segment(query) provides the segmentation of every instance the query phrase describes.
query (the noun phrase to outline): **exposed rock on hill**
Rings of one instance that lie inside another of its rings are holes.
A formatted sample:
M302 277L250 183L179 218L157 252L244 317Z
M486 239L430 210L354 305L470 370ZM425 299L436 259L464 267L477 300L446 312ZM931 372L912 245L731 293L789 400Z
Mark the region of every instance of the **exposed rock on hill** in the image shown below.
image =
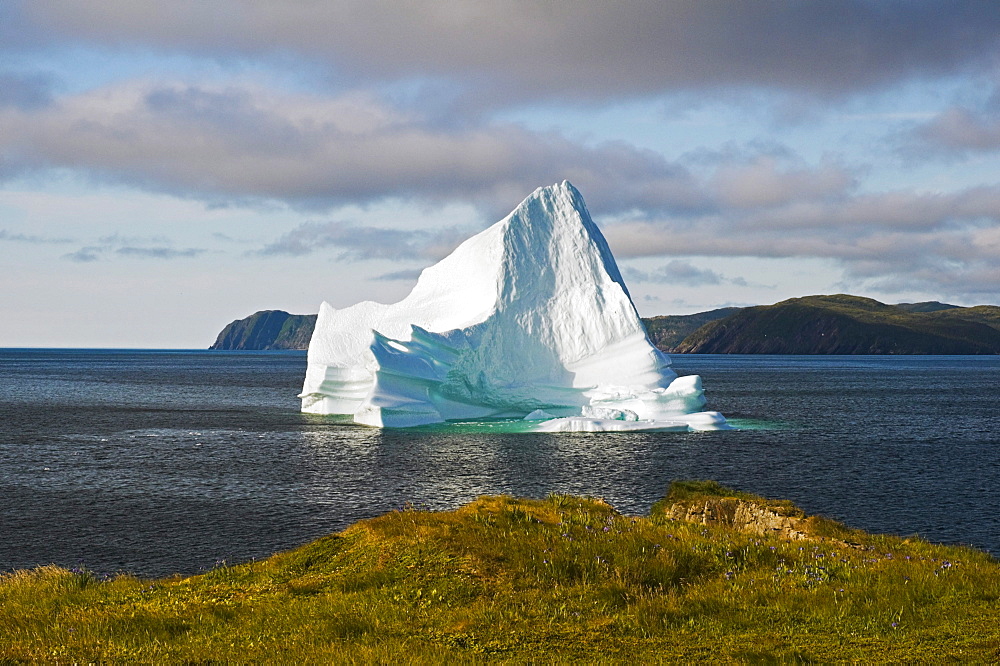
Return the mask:
M858 545L851 539L858 534L839 523L820 516L808 516L788 500L771 500L758 496L733 490L712 481L683 481L672 484L669 495L655 504L651 513L673 520L709 526L723 526L745 533L763 536L775 536L783 539L825 541L853 547Z

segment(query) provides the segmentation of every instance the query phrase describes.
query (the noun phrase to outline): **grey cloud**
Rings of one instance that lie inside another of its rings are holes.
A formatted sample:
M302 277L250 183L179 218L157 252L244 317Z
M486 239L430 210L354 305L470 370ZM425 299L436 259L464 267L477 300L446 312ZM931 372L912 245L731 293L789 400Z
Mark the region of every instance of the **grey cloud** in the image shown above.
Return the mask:
M584 190L595 211L606 212L636 208L685 211L702 210L711 203L690 171L654 152L617 142L588 147L555 133L533 132L512 124L446 129L367 98L349 95L333 99L272 94L250 89L151 86L128 83L59 100L56 104L33 113L0 112L0 121L11 130L0 136L0 151L9 171L67 167L96 177L213 201L226 197L236 200L283 201L302 207L325 208L347 202L364 203L392 196L435 202L462 200L476 204L491 215L504 214L535 187L569 179Z
M219 232L213 232L210 236L213 240L223 244L234 245L241 245L245 246L257 244L259 241L250 237L236 236L230 234ZM206 205L206 208L211 209L211 206Z
M301 256L324 248L333 247L342 251L341 257L359 259L439 259L445 256L470 234L453 228L432 231L422 230L406 230L372 227L364 227L341 221L303 223L255 253L261 255L282 255Z
M639 282L649 282L671 284L680 284L692 286L717 285L726 280L721 275L709 269L700 269L688 262L679 260L672 260L665 265L653 271L642 271L632 268L628 268L623 271L626 278Z
M738 214L732 213L631 222L607 226L604 231L617 257L664 256L744 256L770 258L813 257L839 262L848 278L882 287L907 284L952 297L968 298L972 294L993 294L993 299L1000 298L1000 282L988 282L1000 264L1000 186L971 188L947 194L928 195L905 192L857 195L835 204L826 202L796 203Z
M113 256L146 259L157 259L168 260L184 258L193 258L204 254L207 250L196 248L177 249L169 245L170 240L162 237L147 238L122 236L119 233L99 238L97 244L86 246L74 252L64 254L62 258L72 261L84 263L93 262L107 259ZM135 245L144 242L161 243L160 245Z
M170 243L169 238L159 235L150 237L138 236L127 236L117 232L113 234L102 236L97 240L102 244L106 246L115 246L132 245L140 243L156 243L162 245L166 245Z
M5 229L0 229L0 241L5 241L20 242L36 244L64 244L73 241L69 238L56 238L20 233L13 233L9 232Z
M627 3L499 0L487 3L471 0L431 5L380 0L347 0L319 3L263 3L250 0L175 3L167 10L151 0L32 0L12 16L29 30L46 33L50 39L82 40L101 45L163 49L226 57L253 57L291 52L324 64L342 76L385 81L428 76L462 81L481 96L492 93L495 102L524 97L598 100L674 90L758 86L827 95L848 93L915 77L940 75L961 68L990 66L1000 38L1000 14L992 3L972 0L907 2L787 2L782 0L697 2L648 0Z
M8 0L0 4L0 53L31 51L46 47L59 38L51 28L40 24L28 15L28 3L24 0Z
M723 165L715 174L713 186L722 204L740 208L755 208L775 206L799 200L820 200L841 197L856 186L857 178L846 169L832 164L825 164L816 169L804 168L780 170L777 160L767 157L760 157L749 163L743 164Z
M887 293L894 293L918 290L924 290L938 294L943 298L952 298L969 302L995 304L1000 294L1000 264L995 257L989 260L975 259L957 260L947 257L934 256L920 259L905 266L877 264L869 262L847 265L846 277L860 281L867 287Z
M629 266L622 269L624 277L629 281L692 286L692 287L724 284L731 284L735 286L748 286L746 280L740 277L730 278L724 276L713 270L700 268L687 261L675 259L652 271L643 271Z
M51 90L52 78L46 75L37 73L27 74L0 71L0 107L11 106L24 110L35 110L46 106L52 102L53 98Z
M63 255L61 258L82 263L87 263L97 261L101 259L105 248L91 246L82 248L74 252Z
M382 274L372 279L379 281L412 281L417 279L421 273L421 269L406 269Z
M180 250L167 247L139 247L125 246L114 250L118 255L143 258L166 259L189 258L198 256L206 252L204 249L188 248Z
M959 107L952 107L916 128L906 137L903 149L903 154L929 152L957 154L994 151L1000 150L1000 113L978 112Z

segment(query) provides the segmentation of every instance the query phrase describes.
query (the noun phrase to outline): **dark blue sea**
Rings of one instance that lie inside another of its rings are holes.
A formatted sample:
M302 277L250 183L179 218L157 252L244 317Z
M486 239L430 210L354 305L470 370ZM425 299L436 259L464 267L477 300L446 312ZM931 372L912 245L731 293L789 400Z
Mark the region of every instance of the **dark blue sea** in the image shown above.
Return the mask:
M0 350L0 571L46 564L85 566L99 573L126 571L145 576L204 572L220 563L259 559L409 503L420 508L450 509L485 493L541 497L553 492L603 497L624 513L645 514L673 479L711 478L744 491L792 500L809 513L820 513L869 531L921 536L932 541L969 544L1000 554L1000 357L674 356L674 368L681 374L702 374L711 408L723 412L740 430L702 433L508 434L451 428L405 431L375 430L299 413L297 398L306 366L305 353L101 350Z

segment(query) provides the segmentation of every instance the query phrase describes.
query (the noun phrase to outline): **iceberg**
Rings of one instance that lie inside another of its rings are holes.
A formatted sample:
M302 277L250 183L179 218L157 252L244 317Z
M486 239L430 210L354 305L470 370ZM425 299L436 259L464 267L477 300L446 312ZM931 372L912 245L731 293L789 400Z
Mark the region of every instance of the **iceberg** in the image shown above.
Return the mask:
M590 215L580 194L568 181L536 190L505 218L463 242L448 257L422 271L410 295L391 305L367 301L339 310L323 302L308 349L308 365L301 397L303 413L349 415L356 423L379 427L410 427L458 420L523 419L527 429L543 431L711 430L729 427L718 412L701 411L706 403L699 376L676 376L667 357L650 342L608 245Z

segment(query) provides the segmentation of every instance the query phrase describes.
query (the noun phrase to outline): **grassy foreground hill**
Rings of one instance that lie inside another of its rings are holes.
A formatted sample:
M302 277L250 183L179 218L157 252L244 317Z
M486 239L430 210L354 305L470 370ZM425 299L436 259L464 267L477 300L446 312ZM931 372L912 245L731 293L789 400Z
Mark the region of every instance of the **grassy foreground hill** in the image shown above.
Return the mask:
M398 511L360 522L341 532L263 561L219 568L201 576L148 581L125 576L107 578L47 566L0 576L0 661L52 661L403 663L698 661L729 662L815 661L914 662L957 660L996 662L1000 657L1000 564L988 555L968 548L932 545L920 540L864 534L820 517L806 517L794 506L728 490L711 482L676 483L646 518L621 515L601 500L555 495L541 501L487 496L451 512Z

